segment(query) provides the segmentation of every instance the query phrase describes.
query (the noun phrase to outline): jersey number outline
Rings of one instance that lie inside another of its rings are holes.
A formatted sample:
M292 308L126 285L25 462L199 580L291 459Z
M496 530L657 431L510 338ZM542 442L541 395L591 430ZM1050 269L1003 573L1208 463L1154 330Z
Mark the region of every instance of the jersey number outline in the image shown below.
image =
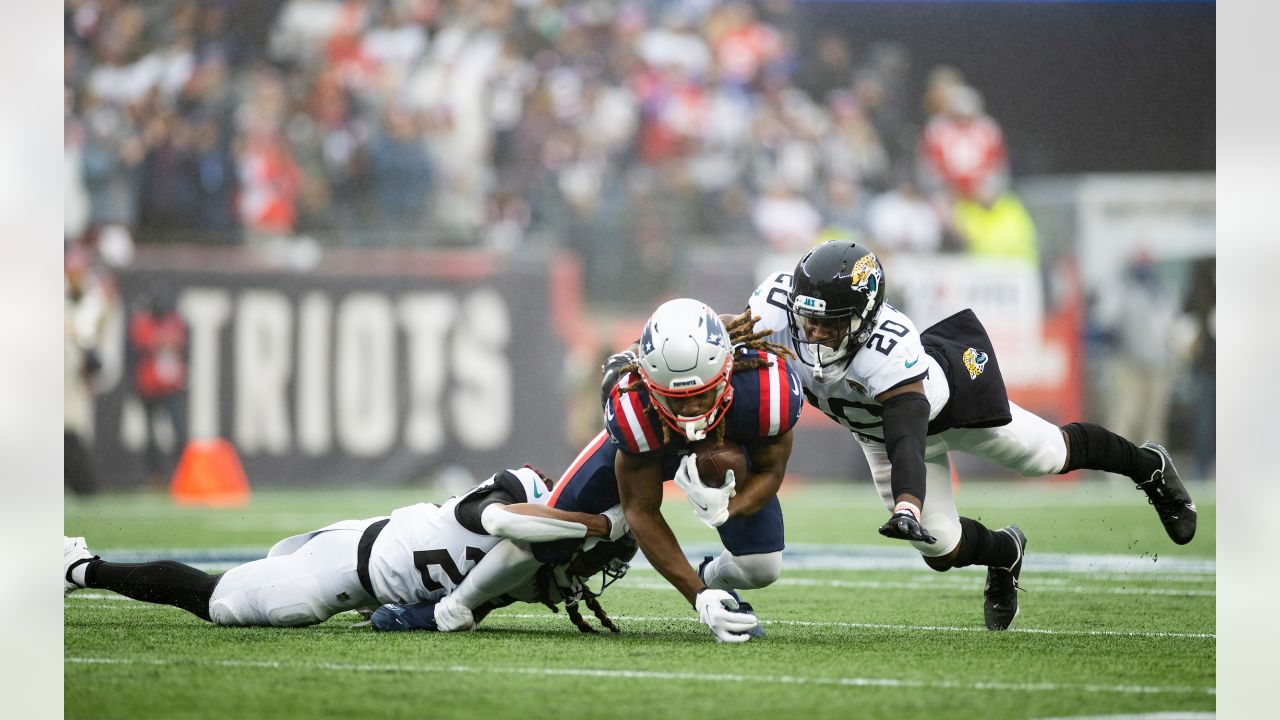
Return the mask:
M790 313L791 310L788 302L790 294L784 287L775 287L770 289L766 299L767 303ZM774 282L791 286L791 274L787 273L780 273L775 277ZM775 295L780 295L783 299L780 301L775 299Z
M887 357L897 344L897 339L886 337L882 332L877 332L870 337L865 346L866 348L876 350ZM890 319L886 319L877 329L882 330L898 337L905 337L909 331L907 327Z
M879 428L884 424L878 419L872 422L857 422L849 416L847 411L851 408L861 409L876 418L881 418L883 413L882 408L878 405L851 401L838 397L829 397L825 406L815 394L807 388L803 388L806 400L833 420L850 430L857 432Z
M444 549L414 551L413 556L414 567L419 570L423 585L429 591L442 590L444 586L432 578L429 573L429 567L434 566L439 566L456 586L461 583L465 576L456 565L448 551ZM481 561L487 553L483 549L471 546L465 546L465 558L473 563L473 567Z

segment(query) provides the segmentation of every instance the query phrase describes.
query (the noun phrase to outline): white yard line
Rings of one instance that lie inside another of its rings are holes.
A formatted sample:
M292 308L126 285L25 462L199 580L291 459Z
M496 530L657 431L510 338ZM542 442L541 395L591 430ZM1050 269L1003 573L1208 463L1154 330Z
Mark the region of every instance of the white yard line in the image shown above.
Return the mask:
M989 632L985 628L977 627L892 624L764 619L760 622L765 625L784 625L920 632ZM1170 632L1158 631L1125 631L1013 628L1005 632L1044 635L1071 636L1100 636L1201 639L1215 639L1217 635L1210 633ZM149 604L118 595L80 591L66 598L76 608L145 609ZM642 622L699 622L698 618L691 616L615 616L615 620ZM497 611L489 618L531 619L535 620L560 621L559 616L548 613L516 613ZM668 586L658 586L665 590Z
M320 663L179 658L165 659L161 658L141 659L101 657L66 657L64 663L88 665L197 666L287 670L353 672L434 674L443 673L502 675L514 674L556 677L585 677L610 679L680 681L707 683L736 683L854 687L931 688L987 691L1042 692L1080 691L1100 693L1143 694L1165 694L1169 693L1215 695L1217 690L1212 687L1087 684L932 681L898 678L839 677L816 677L714 673L694 673L578 668L485 667L459 665L432 665Z
M820 621L780 620L761 619L760 623L764 625L825 627L920 632L966 632L987 633L992 632L982 627L913 625ZM1003 632L1041 635L1070 636L1143 637L1154 638L1216 639L1216 634L1209 633L1146 631L1070 630L1024 628L1011 628ZM686 622L695 623L700 622L697 617L629 616L611 616L613 620L643 622ZM559 620L557 616L549 614L527 614L494 612L489 618L507 618Z

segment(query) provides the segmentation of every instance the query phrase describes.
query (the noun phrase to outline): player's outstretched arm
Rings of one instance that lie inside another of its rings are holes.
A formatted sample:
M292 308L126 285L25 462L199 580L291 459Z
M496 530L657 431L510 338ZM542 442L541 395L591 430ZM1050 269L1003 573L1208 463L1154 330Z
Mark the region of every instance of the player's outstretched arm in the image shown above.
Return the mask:
M878 529L881 535L892 538L933 544L937 541L920 523L926 487L926 469L924 456L930 408L921 380L880 394L876 399L883 407L883 426L886 450L891 464L890 480L895 506L890 519Z
M624 514L619 505L601 514L566 511L535 503L517 503L513 504L494 504L485 508L481 517L484 529L494 536L517 541L536 542L593 537L598 537L616 540L626 533L628 529Z
M692 604L696 595L704 586L687 561L672 531L661 513L662 487L661 467L656 454L634 456L620 451L614 461L621 502L629 525L641 550L653 566Z

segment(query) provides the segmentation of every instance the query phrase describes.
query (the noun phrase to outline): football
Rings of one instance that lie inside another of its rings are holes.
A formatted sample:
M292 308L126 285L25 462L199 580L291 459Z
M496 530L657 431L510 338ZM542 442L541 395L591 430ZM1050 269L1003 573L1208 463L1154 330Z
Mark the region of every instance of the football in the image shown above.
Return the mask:
M746 477L748 466L746 454L740 445L730 442L718 444L713 439L696 444L693 448L696 456L696 463L700 479L708 487L716 488L723 487L727 470L733 470L735 475L735 483L741 483Z

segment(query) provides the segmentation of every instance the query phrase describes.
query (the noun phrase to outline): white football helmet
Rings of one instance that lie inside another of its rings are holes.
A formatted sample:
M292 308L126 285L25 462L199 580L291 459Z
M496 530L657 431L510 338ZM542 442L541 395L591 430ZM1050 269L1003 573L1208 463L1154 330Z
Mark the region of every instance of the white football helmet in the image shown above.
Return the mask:
M723 418L733 396L730 380L733 366L733 350L726 327L715 312L702 302L686 297L665 302L650 316L641 336L638 363L641 375L656 408L664 421L690 441L702 440ZM677 413L685 399L699 396L712 392L710 408L694 415Z

